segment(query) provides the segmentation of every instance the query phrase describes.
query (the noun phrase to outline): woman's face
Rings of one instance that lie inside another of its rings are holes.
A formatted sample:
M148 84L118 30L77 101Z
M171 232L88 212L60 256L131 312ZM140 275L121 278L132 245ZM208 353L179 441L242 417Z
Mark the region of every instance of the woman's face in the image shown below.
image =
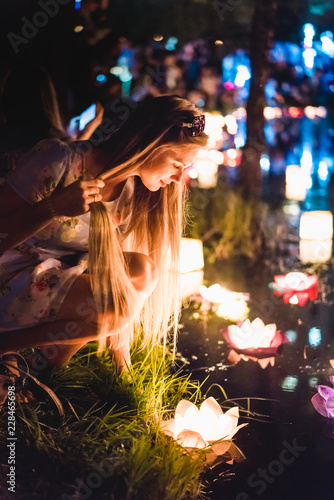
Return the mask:
M139 168L138 173L145 187L151 191L157 191L161 188L165 187L172 182L181 183L183 178L183 171L192 164L198 152L198 148L190 148L182 150L178 149L172 150L172 144L171 147L171 151L160 153L145 166Z

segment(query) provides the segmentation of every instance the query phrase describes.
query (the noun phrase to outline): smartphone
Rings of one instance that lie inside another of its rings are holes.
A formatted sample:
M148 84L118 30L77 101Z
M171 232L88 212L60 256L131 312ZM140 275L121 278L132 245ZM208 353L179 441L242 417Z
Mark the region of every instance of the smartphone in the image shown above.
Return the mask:
M86 124L93 119L96 115L96 104L93 104L90 106L80 115L71 119L69 124L68 131L70 135L74 135L79 131L83 130Z

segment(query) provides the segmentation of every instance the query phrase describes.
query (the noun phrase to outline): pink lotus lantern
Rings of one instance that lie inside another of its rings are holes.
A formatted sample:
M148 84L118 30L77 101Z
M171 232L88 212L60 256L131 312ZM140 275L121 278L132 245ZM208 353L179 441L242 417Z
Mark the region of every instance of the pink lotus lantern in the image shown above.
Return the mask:
M228 359L232 362L237 362L242 359L246 361L250 360L257 361L263 369L270 363L273 367L275 361L275 357L279 352L281 345L289 341L287 337L282 333L276 329L276 324L271 324L265 325L260 318L256 318L251 323L248 319L242 323L240 322L236 325L231 325L222 333L231 347Z
M272 285L275 295L279 296L283 296L284 303L299 304L297 305L303 306L309 300L315 300L317 296L318 277L315 275L309 275L299 272L292 272L285 275L277 275L273 277L275 281Z
M192 403L186 400L181 400L177 406L175 412L175 418L167 421L163 421L161 426L164 433L172 437L183 447L190 451L196 449L207 449L206 459L207 463L212 463L220 456L226 453L232 445L231 440L238 430L248 424L238 425L239 411L239 407L234 407L223 413L221 407L213 397L209 397L202 404L199 409Z

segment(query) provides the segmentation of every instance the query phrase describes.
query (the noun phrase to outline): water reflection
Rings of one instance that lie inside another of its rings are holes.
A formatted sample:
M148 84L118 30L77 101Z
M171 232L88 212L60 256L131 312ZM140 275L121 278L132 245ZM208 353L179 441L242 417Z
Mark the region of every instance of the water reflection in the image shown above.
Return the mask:
M283 381L281 387L283 391L292 392L294 392L296 389L298 385L298 377L288 375L290 376L286 376Z
M320 345L321 345L321 338L322 338L320 329L315 327L312 327L309 331L308 338L309 336L309 342L310 346L316 347Z

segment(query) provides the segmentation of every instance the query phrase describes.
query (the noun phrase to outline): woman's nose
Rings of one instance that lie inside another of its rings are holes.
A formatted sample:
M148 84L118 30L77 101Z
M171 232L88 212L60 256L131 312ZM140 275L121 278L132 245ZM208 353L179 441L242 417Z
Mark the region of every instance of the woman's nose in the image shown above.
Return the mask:
M173 174L172 178L171 178L174 182L179 184L180 183L181 183L183 176L183 172L181 171L176 174Z

